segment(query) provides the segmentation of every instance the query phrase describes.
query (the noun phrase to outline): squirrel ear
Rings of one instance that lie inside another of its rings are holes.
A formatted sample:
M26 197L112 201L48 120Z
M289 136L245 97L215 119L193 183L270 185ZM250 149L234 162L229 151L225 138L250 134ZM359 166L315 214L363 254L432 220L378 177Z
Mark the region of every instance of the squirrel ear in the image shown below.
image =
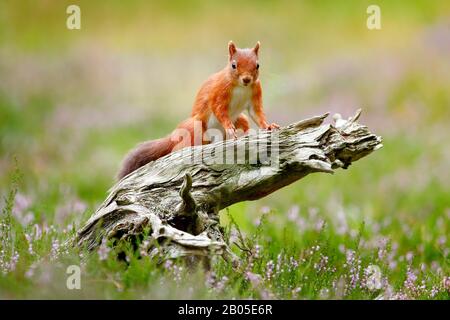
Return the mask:
M257 56L258 54L258 52L260 47L260 43L258 40L254 48L253 47L253 51L254 51Z
M228 44L229 56L231 60L231 57L235 54L237 50L235 44L231 41L230 40Z

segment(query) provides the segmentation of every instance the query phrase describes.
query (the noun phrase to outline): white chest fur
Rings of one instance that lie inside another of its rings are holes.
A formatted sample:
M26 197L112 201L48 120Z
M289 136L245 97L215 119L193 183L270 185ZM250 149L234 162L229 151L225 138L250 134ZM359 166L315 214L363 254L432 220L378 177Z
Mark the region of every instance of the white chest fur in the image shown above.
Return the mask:
M232 122L234 122L242 112L251 106L252 91L251 87L236 86L233 90L230 101L228 110L229 112L229 116ZM208 121L208 129L216 129L223 133L224 131L222 126L219 122L214 114L211 115ZM212 139L213 141L216 139Z
M250 87L236 86L232 92L228 110L230 119L234 122L243 111L248 108L251 104L252 90ZM221 125L218 121L214 114L211 114L208 123L208 128L213 128L222 129Z
M229 106L230 117L234 122L237 118L251 103L252 91L251 87L236 86L233 90Z

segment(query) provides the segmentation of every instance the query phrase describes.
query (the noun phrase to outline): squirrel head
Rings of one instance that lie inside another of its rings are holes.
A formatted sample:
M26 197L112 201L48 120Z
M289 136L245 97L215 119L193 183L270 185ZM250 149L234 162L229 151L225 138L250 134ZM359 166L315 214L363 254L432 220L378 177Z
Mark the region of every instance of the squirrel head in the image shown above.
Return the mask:
M258 79L259 73L259 60L258 55L260 44L259 40L256 44L255 47L242 49L236 47L234 43L231 40L228 44L229 58L229 62L227 67L232 78L237 83L242 86L251 86Z

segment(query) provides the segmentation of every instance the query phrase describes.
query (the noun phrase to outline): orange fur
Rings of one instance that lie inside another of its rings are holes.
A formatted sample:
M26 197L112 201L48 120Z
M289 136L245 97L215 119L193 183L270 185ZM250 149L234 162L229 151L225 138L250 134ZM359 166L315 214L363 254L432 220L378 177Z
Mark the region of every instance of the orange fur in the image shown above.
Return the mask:
M146 164L172 152L193 145L205 144L209 142L204 136L204 132L218 123L226 134L226 138L236 137L236 130L240 128L245 134L249 129L249 122L246 116L240 111L248 104L251 117L260 128L270 130L280 128L275 123L268 124L263 110L262 97L262 88L259 78L259 67L258 56L260 43L258 42L254 48L248 49L238 49L231 40L228 45L229 57L228 63L225 68L209 77L203 84L197 94L192 110L191 117L179 124L175 130L167 137L152 141L145 142L129 153L124 162L118 175L119 179ZM247 99L247 92L251 93Z
M250 128L250 125L247 116L243 114L240 114L236 121L234 123L236 129L241 129L245 135L246 132L247 133Z

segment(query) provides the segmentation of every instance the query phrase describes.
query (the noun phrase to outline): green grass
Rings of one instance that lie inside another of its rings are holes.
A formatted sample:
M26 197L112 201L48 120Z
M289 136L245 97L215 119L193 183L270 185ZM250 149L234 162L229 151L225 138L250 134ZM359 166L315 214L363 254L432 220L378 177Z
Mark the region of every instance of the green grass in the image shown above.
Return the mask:
M448 38L448 4L441 1L379 2L382 10L382 31L368 31L365 27L367 1L348 1L336 5L335 1L305 2L269 1L221 3L171 1L167 4L145 1L110 1L106 3L81 1L82 31L65 30L65 2L52 4L10 1L0 3L0 265L0 299L30 298L171 299L202 298L347 299L449 299L450 169L449 141L450 87L448 48L442 40ZM115 249L89 253L62 245L83 225L107 195L124 153L140 141L160 137L170 132L189 112L199 83L225 63L227 41L231 39L246 47L261 39L261 76L268 119L283 124L328 111L341 113L346 117L362 106L361 122L383 138L384 148L333 175L314 174L258 201L239 203L221 212L221 223L227 230L231 245L243 264L238 273L218 257L209 271L189 267L181 261L161 264L126 248L127 261L115 259ZM81 267L81 290L68 290L66 268L73 264ZM380 271L379 289L369 284L372 270Z

